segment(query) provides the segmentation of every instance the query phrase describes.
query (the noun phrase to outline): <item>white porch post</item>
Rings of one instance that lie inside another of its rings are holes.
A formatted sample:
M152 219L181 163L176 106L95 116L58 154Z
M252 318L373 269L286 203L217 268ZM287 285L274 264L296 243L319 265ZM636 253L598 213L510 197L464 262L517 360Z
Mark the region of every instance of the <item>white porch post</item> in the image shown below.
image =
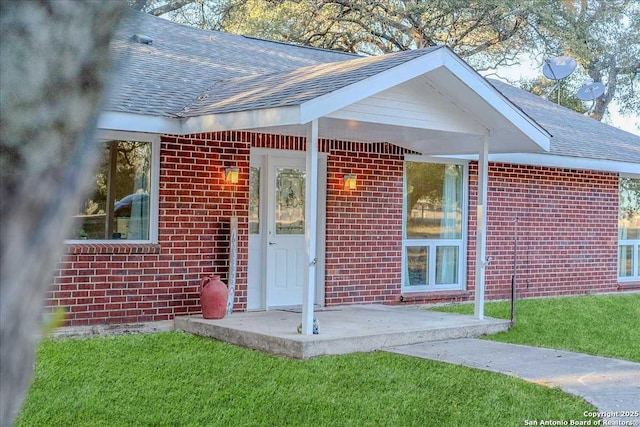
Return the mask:
M475 301L474 316L480 320L484 319L485 285L486 245L487 204L488 160L489 137L485 136L479 153L478 164L477 216L476 239L476 257L475 280Z
M306 180L305 203L305 233L308 264L307 275L303 292L302 321L302 334L310 336L313 332L314 302L316 279L316 264L317 260L316 247L317 238L318 188L318 174L319 170L318 159L318 119L312 121L307 125L306 146Z

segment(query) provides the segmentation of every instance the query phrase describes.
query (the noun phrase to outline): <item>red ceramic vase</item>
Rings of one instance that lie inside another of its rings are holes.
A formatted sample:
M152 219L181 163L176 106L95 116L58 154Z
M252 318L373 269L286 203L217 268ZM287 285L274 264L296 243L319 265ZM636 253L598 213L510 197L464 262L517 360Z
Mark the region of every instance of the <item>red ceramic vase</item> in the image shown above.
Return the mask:
M219 276L209 276L203 278L201 282L200 293L202 312L203 318L208 319L221 319L225 316L228 297L228 290L226 285L221 281Z

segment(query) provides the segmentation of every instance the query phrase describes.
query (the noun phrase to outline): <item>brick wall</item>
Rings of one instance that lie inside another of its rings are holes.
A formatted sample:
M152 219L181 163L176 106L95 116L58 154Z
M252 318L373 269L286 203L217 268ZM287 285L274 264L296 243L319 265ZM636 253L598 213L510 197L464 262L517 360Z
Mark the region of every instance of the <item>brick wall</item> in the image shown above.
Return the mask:
M246 310L248 247L248 172L250 147L305 150L304 138L234 132L179 137L163 136L161 142L159 244L69 244L59 264L47 302L47 307L64 306L68 312L67 324L77 325L167 320L176 315L199 312L199 280L203 275L218 274L226 282L230 216L239 216L239 229L236 310ZM617 283L617 224L618 180L615 174L500 164L491 164L489 177L488 255L494 259L487 269L487 299L509 297L513 262L514 217L518 217L518 291L520 297L528 297L615 291L622 288ZM400 300L402 235L403 151L389 144L364 144L323 140L320 150L328 153L325 303L329 305L359 303L396 303ZM472 300L475 268L475 205L477 198L477 164L470 164L467 291L406 298L412 302ZM240 167L239 184L224 183L224 168L231 165ZM344 189L343 175L354 172L358 177L357 190ZM640 288L640 283L623 285L628 288Z
M518 217L517 298L540 297L610 292L640 288L640 283L617 284L617 260L618 174L567 169L491 163L489 171L488 214L487 227L487 256L493 259L486 269L485 295L487 299L510 299L514 262L514 248L515 218ZM432 302L472 301L474 297L477 216L476 211L478 183L477 176L477 163L471 162L469 169L469 214L467 250L467 290L414 295L406 294L403 299L412 303Z
M401 284L402 210L403 184L403 157L397 148L384 144L353 144L332 142L329 148L326 229L326 267L325 304L382 303L397 300ZM357 190L344 189L344 174L357 174Z
M67 323L71 325L152 321L170 319L175 315L199 312L199 280L203 275L218 274L226 281L229 238L229 218L237 215L239 219L238 269L236 309L243 310L246 302L246 289L248 193L248 175L250 140L248 134L227 133L179 137L164 136L161 140L159 219L159 241L157 245L131 244L68 245L54 278L54 286L48 297L47 306L51 308L57 306L67 307ZM224 168L229 165L240 166L239 184L224 183Z
M618 180L617 174L517 165L495 164L490 167L488 196L489 204L488 241L487 254L494 257L487 270L487 299L506 298L510 295L511 279L513 273L515 218L518 218L517 230L518 234L517 278L519 297L532 297L609 292L617 290L617 262Z

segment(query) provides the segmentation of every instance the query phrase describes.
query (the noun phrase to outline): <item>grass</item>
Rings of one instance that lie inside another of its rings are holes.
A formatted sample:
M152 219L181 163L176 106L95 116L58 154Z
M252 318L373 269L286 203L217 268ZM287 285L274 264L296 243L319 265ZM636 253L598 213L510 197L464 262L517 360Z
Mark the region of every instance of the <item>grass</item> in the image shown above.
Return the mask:
M516 304L516 326L509 331L485 337L490 340L573 351L594 355L606 356L640 362L640 294L623 294L621 295L607 295L518 300ZM490 317L510 319L510 301L486 303L485 314ZM468 314L474 313L472 303L454 306L441 307L436 310Z
M528 383L507 376L384 352L325 357L304 361L281 358L178 332L68 340L45 340L38 349L35 378L16 426L342 426L485 426L489 425L522 426L525 419L583 420L583 413L595 409L582 400L559 391Z

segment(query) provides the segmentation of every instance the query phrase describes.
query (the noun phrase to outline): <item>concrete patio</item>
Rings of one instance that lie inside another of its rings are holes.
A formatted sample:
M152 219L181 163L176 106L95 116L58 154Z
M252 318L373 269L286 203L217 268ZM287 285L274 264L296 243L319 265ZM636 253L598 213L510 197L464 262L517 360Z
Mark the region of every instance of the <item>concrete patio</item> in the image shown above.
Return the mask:
M406 307L375 305L331 306L317 311L315 315L319 322L319 335L305 336L297 333L297 327L301 322L302 315L296 309L235 313L219 320L204 319L200 316L175 317L175 329L203 336L210 337L229 343L288 357L305 359L322 355L333 355L357 352L368 352L396 346L460 338L471 338L507 330L510 322L500 319L485 318L481 321L471 316L427 311L414 306Z

